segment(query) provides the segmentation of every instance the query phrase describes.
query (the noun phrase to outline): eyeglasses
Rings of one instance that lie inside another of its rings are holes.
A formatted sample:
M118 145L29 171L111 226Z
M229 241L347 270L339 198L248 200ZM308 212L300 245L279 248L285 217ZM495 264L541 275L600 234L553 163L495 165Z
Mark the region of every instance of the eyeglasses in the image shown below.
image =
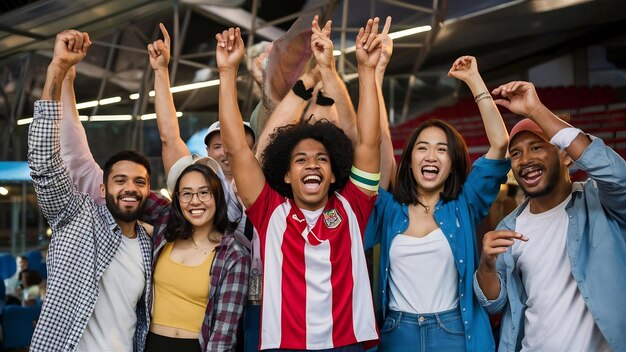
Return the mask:
M203 202L209 201L212 197L212 192L208 191L190 192L184 191L186 192L177 192L179 200L182 203L188 203L192 201L194 195L197 195L198 199Z

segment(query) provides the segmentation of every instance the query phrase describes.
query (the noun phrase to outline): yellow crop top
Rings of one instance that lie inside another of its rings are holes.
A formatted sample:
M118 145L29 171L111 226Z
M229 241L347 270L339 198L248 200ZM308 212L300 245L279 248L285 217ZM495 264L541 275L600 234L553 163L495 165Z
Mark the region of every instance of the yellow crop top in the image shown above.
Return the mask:
M199 333L204 319L209 295L210 283L210 270L215 251L211 252L203 263L197 266L189 266L172 261L170 257L173 247L173 242L167 242L157 260L154 272L154 296L153 323Z

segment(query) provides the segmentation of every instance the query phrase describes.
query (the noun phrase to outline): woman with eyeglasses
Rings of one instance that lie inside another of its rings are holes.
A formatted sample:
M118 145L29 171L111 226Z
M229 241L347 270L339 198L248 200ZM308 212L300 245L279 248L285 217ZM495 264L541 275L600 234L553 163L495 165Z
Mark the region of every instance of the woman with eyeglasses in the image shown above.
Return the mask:
M167 185L172 195L170 214L165 231L159 232L154 237L153 270L153 305L150 329L146 342L146 351L235 351L238 327L246 301L251 260L247 248L235 238L236 221L241 221L241 210L230 185L216 160L206 157L194 161L180 135L173 98L170 91L168 70L170 39L164 25L160 24L164 40L158 40L148 46L150 62L155 74L155 110L157 114L157 124L162 142L163 165L168 176Z
M175 179L169 220L164 235L166 242L156 245L154 266L152 319L146 345L146 351L225 351L234 349L240 311L231 307L241 305L245 300L246 287L250 266L250 258L242 244L235 240L231 232L237 224L228 221L226 201L222 184L217 175L219 166L212 158L201 158L192 163L190 156L179 160L172 168L168 176L168 185Z

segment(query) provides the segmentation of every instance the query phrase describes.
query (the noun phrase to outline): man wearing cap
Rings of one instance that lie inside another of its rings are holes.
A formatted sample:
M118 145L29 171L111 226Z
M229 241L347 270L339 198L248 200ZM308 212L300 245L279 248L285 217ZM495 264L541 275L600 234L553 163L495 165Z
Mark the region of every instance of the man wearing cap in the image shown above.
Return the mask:
M207 134L204 139L208 156L209 156L219 162L222 169L226 177L230 180L233 178L228 161L221 138L219 121L215 121L209 128ZM244 122L244 128L246 135L246 140L249 147L253 149L255 142L255 134L248 122Z
M541 103L532 84L527 82L511 82L495 89L492 94L504 97L494 101L515 113L529 117L512 127L509 148L514 176L528 199L499 224L496 231L488 232L483 239L483 254L474 281L474 289L479 300L490 313L503 311L499 350L504 351L571 351L622 351L626 349L626 320L624 316L626 307L626 162L600 139L586 134L561 120ZM571 182L567 166L573 163L589 174L586 182Z

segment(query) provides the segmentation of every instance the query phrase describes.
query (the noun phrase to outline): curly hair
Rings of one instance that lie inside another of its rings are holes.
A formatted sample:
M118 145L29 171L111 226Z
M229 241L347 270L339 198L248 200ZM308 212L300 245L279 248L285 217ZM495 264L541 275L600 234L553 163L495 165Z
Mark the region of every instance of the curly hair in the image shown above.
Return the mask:
M178 190L180 185L180 181L185 174L192 172L198 172L203 175L213 195L215 202L215 214L213 219L214 229L223 234L227 231L232 231L236 228L237 224L229 221L227 214L227 205L223 189L219 179L215 172L205 165L201 164L191 164L183 170L177 180L172 197L171 206L171 213L167 225L167 230L165 233L165 239L170 242L179 239L186 239L191 236L193 229L192 224L184 217L178 197Z
M429 127L435 127L441 129L445 133L448 144L448 154L451 160L452 169L444 184L444 188L441 193L441 197L444 202L457 198L470 171L471 163L466 143L458 131L451 125L444 121L437 119L430 119L421 123L414 131L407 142L404 149L400 160L396 177L396 185L393 191L394 197L399 201L406 204L418 204L418 185L411 169L412 154L418 137L423 130Z
M313 123L305 120L297 123L277 128L275 132L270 136L271 140L262 154L262 169L269 186L285 197L293 198L292 186L284 181L284 177L290 169L291 155L296 145L301 141L307 139L314 139L323 145L329 154L331 165L336 181L329 186L329 195L341 188L347 183L353 160L354 148L350 139L343 131L333 123L323 118Z

